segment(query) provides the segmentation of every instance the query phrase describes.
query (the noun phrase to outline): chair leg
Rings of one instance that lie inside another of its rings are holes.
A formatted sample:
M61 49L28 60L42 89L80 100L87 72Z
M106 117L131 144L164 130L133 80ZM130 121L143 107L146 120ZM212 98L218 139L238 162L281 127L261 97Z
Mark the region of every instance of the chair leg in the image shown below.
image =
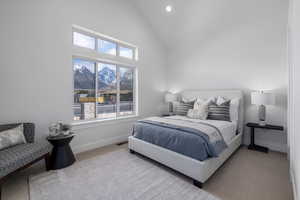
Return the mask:
M46 170L49 171L50 169L50 153L48 153L46 154L44 160L45 158L45 162ZM0 198L0 200L1 200L1 199Z

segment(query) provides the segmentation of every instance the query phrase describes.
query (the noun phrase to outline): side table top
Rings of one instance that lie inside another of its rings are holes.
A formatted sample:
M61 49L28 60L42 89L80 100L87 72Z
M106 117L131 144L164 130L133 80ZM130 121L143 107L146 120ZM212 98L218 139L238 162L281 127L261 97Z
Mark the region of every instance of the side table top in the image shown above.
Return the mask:
M64 135L53 136L49 136L48 135L47 140L58 140L70 138L70 137L74 137L76 135L74 133L70 133L72 134Z
M246 126L256 128L268 129L277 130L284 130L284 127L282 126L273 125L267 124L263 126L258 124L259 123L247 123Z

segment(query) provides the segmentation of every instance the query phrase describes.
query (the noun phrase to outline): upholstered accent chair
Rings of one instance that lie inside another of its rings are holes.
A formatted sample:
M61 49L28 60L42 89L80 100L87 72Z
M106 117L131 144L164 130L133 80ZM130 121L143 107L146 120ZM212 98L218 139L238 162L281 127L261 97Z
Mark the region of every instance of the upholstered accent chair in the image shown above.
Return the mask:
M46 166L47 171L49 168L49 158L51 149L51 145L45 140L37 141L35 143L35 125L32 123L23 123L24 134L27 144L21 144L1 150L0 151L0 200L1 200L1 187L4 179L8 176L17 171L21 170L30 166L36 162L45 158ZM0 125L0 132L5 130L17 127L20 123L18 124L12 124Z

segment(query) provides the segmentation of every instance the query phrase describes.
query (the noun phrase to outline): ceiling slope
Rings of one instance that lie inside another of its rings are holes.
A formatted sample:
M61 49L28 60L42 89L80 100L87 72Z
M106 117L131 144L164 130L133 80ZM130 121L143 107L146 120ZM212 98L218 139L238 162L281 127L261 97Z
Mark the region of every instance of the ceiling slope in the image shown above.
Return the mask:
M265 16L266 8L272 9L272 0L252 0L248 1L240 0L133 0L134 3L151 25L161 40L167 48L171 49L177 46L183 46L187 47L191 45L201 45L202 42L206 42L215 37L242 27L254 21L258 21L262 20L262 16ZM169 13L165 12L165 7L169 4L173 6L173 12ZM271 9L268 13L272 13Z

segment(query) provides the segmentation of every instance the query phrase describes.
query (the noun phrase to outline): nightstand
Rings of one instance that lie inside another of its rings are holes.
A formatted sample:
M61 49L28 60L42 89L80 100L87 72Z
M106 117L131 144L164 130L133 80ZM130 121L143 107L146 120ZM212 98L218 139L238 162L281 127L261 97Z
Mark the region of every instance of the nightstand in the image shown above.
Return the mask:
M261 146L255 144L255 128L265 129L274 130L278 130L283 131L284 129L284 127L282 126L270 125L268 124L264 126L260 125L257 123L247 123L246 126L251 128L251 141L249 147L248 145L248 149L268 153L268 148Z
M162 114L161 117L164 117L173 116L173 114Z

